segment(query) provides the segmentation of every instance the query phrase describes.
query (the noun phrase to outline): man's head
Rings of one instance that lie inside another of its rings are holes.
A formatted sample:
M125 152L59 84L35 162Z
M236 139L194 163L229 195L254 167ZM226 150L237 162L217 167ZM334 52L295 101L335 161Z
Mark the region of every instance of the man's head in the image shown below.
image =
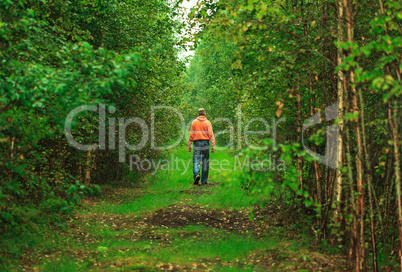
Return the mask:
M199 110L198 108L198 116L205 116L206 114L206 112L204 108L200 108Z

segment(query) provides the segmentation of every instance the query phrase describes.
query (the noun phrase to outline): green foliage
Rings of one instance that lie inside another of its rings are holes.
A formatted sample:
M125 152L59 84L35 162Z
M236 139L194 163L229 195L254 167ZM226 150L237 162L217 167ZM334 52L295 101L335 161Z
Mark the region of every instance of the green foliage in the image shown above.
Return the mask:
M103 152L94 149L89 153L76 150L67 143L64 133L64 123L69 112L79 106L103 104L117 107L115 118L137 116L149 121L150 106L157 104L176 106L180 89L180 74L184 66L177 58L177 39L174 34L179 32L181 25L172 19L174 11L170 1L159 0L147 1L52 1L5 1L0 1L0 59L2 63L0 73L0 224L2 232L12 230L18 232L26 228L31 228L39 222L56 222L62 226L65 215L71 214L75 206L79 205L83 194L98 194L101 189L91 183L121 178L127 171L127 167L116 163L117 151ZM92 143L97 141L99 117L85 111L73 122L73 135L79 143ZM169 125L158 139L158 143L165 142L178 133L175 125ZM139 128L133 126L128 133L127 141L132 142L138 141ZM148 149L142 151L141 155L159 156ZM171 117L162 116L159 121L171 121Z

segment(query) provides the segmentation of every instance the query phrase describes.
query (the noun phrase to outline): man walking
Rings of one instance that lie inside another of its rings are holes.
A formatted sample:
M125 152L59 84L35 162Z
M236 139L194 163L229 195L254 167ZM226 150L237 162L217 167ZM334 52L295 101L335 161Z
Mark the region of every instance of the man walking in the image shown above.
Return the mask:
M200 178L200 162L202 158L202 176L201 181L202 185L206 185L207 183L209 168L209 153L210 141L212 145L211 153L215 151L215 141L211 123L206 118L206 113L204 108L200 108L198 111L198 117L192 122L190 134L188 142L188 151L191 152L191 143L194 142L193 149L193 173L194 185L198 185Z

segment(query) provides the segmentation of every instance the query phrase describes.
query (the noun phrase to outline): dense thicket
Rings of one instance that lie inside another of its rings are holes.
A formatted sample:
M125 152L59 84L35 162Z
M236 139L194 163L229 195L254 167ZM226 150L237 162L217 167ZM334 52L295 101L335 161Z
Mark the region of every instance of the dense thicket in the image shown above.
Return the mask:
M177 59L178 33L182 27L174 18L177 5L175 1L151 0L104 1L99 0L81 1L5 1L0 1L0 171L0 232L17 231L23 228L32 227L46 215L45 219L51 221L68 212L78 203L80 194L97 190L92 184L120 178L127 173L127 164L118 162L119 118L141 117L149 126L151 106L163 105L172 106L177 104L180 90L180 76L185 66ZM64 127L69 112L82 105L94 105L97 112L83 111L73 119L72 133L76 141L83 144L97 144L87 151L77 150L67 142ZM126 141L133 145L139 142L142 129L139 125L132 124L127 129ZM162 133L156 132L158 144L177 134L174 122L164 122L172 125L167 125ZM99 139L100 129L97 121L104 121L107 134L105 144ZM134 152L150 157L159 155L147 147ZM115 136L116 148L112 151L109 133ZM115 118L115 129L109 129L110 118ZM169 117L159 113L158 121L167 121ZM102 106L106 108L106 116L99 115Z
M196 100L203 101L213 118L226 117L236 123L240 114L244 123L253 118L262 118L269 121L271 135L249 135L252 143L269 145L270 149L257 151L249 148L242 153L262 160L274 155L286 161L286 172L252 170L243 177L246 186L258 201L275 200L291 210L308 212L314 206L314 216L311 223L318 242L329 242L349 252L352 268L358 272L365 269L378 270L378 265L395 269L402 260L402 250L401 162L401 124L402 6L400 1L300 0L273 1L245 0L241 1L223 0L219 1L205 1L192 11L192 18L203 28L198 37L199 47L191 64L188 77L189 92L196 95ZM275 142L273 119L287 118L277 126L277 137ZM251 124L250 128L265 130L262 121ZM306 148L321 155L326 158L307 155ZM316 124L309 127L308 119L316 115ZM241 130L241 146L247 146L244 134ZM230 140L227 135L221 135L222 145ZM222 129L230 127L227 122L216 125ZM237 135L239 127L234 125Z

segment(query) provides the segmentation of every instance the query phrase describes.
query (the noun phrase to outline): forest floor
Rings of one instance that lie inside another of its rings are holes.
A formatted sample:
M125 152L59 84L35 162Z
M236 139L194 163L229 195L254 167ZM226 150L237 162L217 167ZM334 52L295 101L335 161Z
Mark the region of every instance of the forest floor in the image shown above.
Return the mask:
M288 220L281 215L280 206L274 205L263 209L255 208L252 201L230 176L228 172L211 172L208 186L193 186L191 179L191 166L183 173L183 169L161 171L154 175L147 175L140 182L129 180L102 186L102 193L95 197L87 197L81 206L69 220L67 230L49 229L38 236L30 238L36 242L25 250L24 254L15 265L15 271L180 271L347 271L345 258L335 252L328 252L328 248L314 246L314 238L309 235L302 223ZM175 150L173 155L186 160L191 160L191 153ZM212 157L230 159L227 153L214 153Z

